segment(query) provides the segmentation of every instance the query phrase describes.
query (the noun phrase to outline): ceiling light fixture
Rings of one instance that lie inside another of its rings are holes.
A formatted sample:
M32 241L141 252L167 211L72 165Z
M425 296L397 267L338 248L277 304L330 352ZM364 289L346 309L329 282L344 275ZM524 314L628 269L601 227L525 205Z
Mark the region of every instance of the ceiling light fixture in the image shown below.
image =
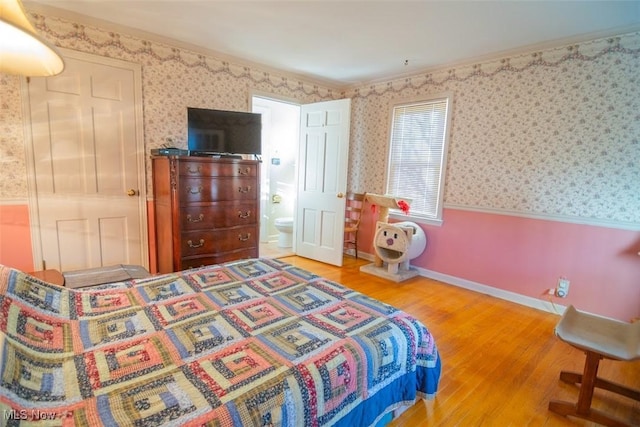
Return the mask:
M29 76L50 76L60 73L64 68L64 61L53 46L40 37L28 19L20 0L0 0L0 73L13 74Z

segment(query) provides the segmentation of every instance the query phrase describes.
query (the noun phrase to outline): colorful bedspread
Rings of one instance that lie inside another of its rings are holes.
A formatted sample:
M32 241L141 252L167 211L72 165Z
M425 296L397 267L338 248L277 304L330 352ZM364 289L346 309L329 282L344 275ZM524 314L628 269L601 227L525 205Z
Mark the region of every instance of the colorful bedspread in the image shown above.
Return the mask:
M374 424L384 414L401 403L411 403L418 397L431 397L436 391L440 374L440 362L433 338L422 324L402 311L331 281L276 260L257 259L208 267L77 291L51 285L16 270L0 266L0 425L12 425L36 420L43 425L155 426L160 425L191 426L335 425L362 426Z

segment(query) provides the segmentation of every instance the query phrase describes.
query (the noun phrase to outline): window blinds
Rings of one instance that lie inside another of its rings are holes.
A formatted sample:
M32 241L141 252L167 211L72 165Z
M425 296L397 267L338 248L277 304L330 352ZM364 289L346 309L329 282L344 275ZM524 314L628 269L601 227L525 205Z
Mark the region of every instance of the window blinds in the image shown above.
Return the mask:
M442 191L442 176L447 116L448 98L397 106L393 110L388 177L387 193L401 197L412 199L410 211L412 215L430 218L438 218L440 214L440 191Z

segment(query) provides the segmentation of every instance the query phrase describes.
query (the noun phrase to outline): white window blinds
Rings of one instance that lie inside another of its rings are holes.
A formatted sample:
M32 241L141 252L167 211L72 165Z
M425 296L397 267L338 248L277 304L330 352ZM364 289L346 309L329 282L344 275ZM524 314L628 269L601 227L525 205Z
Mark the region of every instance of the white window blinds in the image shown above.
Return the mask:
M400 105L393 108L393 112L388 172L387 193L401 197L412 199L410 215L432 219L441 219L442 209L440 205L442 200L444 159L447 127L447 119L449 98L442 98L422 102Z

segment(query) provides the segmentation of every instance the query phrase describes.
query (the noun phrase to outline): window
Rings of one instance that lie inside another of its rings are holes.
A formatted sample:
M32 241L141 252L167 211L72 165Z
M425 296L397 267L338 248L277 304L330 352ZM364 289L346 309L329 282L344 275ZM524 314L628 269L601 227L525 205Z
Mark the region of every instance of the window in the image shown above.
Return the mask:
M423 101L399 104L393 107L387 179L387 194L411 199L410 216L416 219L432 220L439 223L442 219L442 205L444 186L444 175L448 136L450 124L449 111L451 96L447 95Z

